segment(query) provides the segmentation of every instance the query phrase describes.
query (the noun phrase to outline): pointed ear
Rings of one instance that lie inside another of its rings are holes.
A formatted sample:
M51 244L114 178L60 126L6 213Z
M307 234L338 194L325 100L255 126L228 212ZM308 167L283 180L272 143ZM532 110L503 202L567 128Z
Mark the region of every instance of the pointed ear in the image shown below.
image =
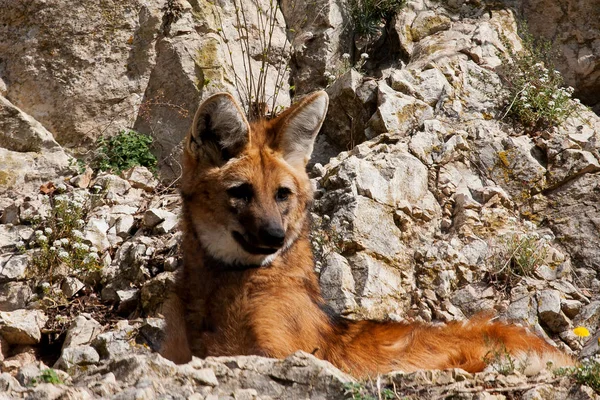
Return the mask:
M186 152L198 159L208 159L212 164L221 165L241 152L249 141L249 125L241 109L233 97L227 93L218 93L205 100L198 108L186 140Z
M320 91L306 97L286 111L280 118L282 119L278 129L278 148L283 154L284 159L291 165L295 167L304 169L309 160L313 150L314 141L321 127L327 112L329 99L326 91Z

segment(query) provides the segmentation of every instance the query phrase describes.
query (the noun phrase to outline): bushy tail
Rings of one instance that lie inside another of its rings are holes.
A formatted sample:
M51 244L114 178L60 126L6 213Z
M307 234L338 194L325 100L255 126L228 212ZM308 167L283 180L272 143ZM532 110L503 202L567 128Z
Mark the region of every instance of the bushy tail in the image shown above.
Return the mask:
M339 355L333 352L334 362L355 375L370 374L374 371L381 373L397 370L409 372L421 369L439 369L460 368L470 372L480 372L487 368L493 368L510 372L512 368L528 375L535 374L552 362L552 368L574 365L573 359L522 327L491 321L489 317L480 316L464 322L454 322L438 326L418 323L412 324L395 324L364 321L348 324L341 335L344 345Z

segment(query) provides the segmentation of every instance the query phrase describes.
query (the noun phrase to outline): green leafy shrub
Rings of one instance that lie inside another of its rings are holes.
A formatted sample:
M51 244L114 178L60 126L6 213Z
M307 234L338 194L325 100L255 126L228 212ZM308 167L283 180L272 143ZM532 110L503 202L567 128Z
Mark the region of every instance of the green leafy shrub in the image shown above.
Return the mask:
M508 91L509 95L507 107L505 114L512 117L528 128L545 129L562 124L576 109L577 98L574 103L570 101L574 89L570 87L563 88L564 81L559 71L555 70L553 59L555 55L551 48L551 42L540 39L536 40L528 31L527 26L523 23L520 27L520 35L522 39L523 48L521 52L516 53L506 38L502 38L509 55L508 59L502 56L503 65L499 68L499 72Z
M143 166L153 171L156 169L157 161L155 156L151 153L150 148L153 141L150 136L128 129L123 129L116 135L109 138L102 137L97 141L98 151L94 165L95 169L107 171L111 170L120 172L137 165Z
M381 29L383 24L387 23L405 4L405 0L349 0L348 3L350 14L354 23L355 32L360 35L376 35Z

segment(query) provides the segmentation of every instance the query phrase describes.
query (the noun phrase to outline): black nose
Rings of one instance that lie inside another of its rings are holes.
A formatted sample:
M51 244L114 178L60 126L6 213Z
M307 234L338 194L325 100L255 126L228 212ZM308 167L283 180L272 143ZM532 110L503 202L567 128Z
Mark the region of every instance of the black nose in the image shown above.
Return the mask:
M259 239L263 245L271 247L281 247L284 243L285 237L285 233L281 226L277 224L278 225L267 225L262 227L259 231Z

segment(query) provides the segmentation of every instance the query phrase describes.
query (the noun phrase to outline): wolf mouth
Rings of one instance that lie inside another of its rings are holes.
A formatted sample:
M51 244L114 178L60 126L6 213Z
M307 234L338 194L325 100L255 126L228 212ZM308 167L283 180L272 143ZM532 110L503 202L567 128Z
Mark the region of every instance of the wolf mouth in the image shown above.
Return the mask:
M243 236L243 235L236 231L233 231L232 234L233 237L236 241L245 251L251 254L260 255L269 255L277 252L280 248L266 247L261 247L255 246L249 243Z

